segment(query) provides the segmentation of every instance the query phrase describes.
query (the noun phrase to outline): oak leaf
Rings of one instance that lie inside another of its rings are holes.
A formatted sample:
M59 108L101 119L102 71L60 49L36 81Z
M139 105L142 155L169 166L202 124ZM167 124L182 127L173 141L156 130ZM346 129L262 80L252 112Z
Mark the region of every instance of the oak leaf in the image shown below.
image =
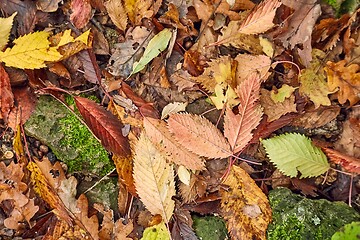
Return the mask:
M254 8L252 10L242 23L239 28L239 33L246 34L257 34L265 32L270 29L274 26L273 22L274 16L275 18L276 9L281 5L281 1L275 0L265 0L267 1L263 1Z
M196 170L203 170L205 167L204 160L197 155L189 151L176 141L171 133L167 127L165 122L160 120L144 117L144 126L146 133L148 137L151 141L160 151L163 155L169 162L173 162L179 165L182 165L189 169Z
M227 107L226 112L224 119L224 135L228 140L230 144L232 152L235 153L239 152L245 148L252 138L252 132L257 126L260 122L262 114L262 110L259 104L260 77L256 74L252 74L250 77L240 84L236 90L236 92L239 97L240 103L238 107L238 111L239 113L235 115L231 109Z
M0 51L5 47L8 42L8 41L10 34L11 29L13 24L14 17L15 17L17 13L15 11L10 17L6 18L0 18Z
M268 199L252 178L241 168L233 165L230 174L227 178L224 183L229 186L229 191L221 190L222 199L221 200L221 214L226 222L227 228L233 240L234 239L266 239L266 229L272 218L271 210Z
M351 64L347 66L346 60L343 60L336 63L328 62L326 67L323 69L326 71L328 79L328 86L331 91L337 91L337 95L339 103L344 104L348 100L351 106L357 103L360 99L360 66L357 64Z
M161 154L146 136L145 134L142 134L138 142L135 147L134 168L134 177L137 193L147 209L154 215L159 214L167 222L169 222L174 210L175 204L171 198L175 195L175 190L174 173L172 165L166 162L165 158Z
M175 138L178 142L189 150L201 156L212 158L225 158L231 156L230 146L220 131L208 120L198 115L186 114L174 114L169 117L168 124L169 130L173 133Z
M126 157L131 155L129 143L126 137L123 136L121 130L122 124L114 115L107 111L96 103L86 98L80 97L74 97L75 102L78 109L80 113L89 127L95 135L97 137L101 140L102 145L108 150L120 156Z

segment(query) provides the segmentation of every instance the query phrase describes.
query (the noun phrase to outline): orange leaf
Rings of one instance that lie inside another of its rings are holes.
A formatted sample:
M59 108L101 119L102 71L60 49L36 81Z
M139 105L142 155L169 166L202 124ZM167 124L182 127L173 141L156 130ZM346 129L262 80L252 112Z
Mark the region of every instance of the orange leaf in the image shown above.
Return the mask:
M328 148L322 148L322 149L329 158L329 160L335 163L340 165L347 171L353 173L360 174L360 159L346 155L338 151Z
M174 136L178 142L189 150L201 156L212 158L225 158L231 155L229 143L226 140L220 131L207 119L197 115L185 114L174 114L169 117L168 123L169 129L174 135Z
M239 97L240 103L238 109L239 114L235 115L230 108L226 108L226 113L224 119L224 134L229 141L233 153L236 153L244 149L247 144L249 143L252 138L252 132L257 126L260 122L262 114L262 110L258 102L259 97L260 81L258 74L252 74L249 78L239 85L236 91Z
M129 143L126 137L123 136L121 131L122 125L120 121L112 114L94 102L86 98L80 97L74 97L77 107L80 113L83 117L86 123L95 135L97 137L101 140L102 145L108 150L120 156L129 156L131 155Z
M222 190L221 193L222 197L221 204L221 214L226 221L228 230L233 240L234 239L266 239L266 229L272 218L271 209L267 197L257 185L253 179L241 168L234 165L233 166L230 174L224 183L230 187L228 191Z
M11 109L14 105L14 97L11 88L9 76L1 64L0 67L0 114L0 119L2 118L6 124L8 120L8 116Z
M239 32L245 34L257 34L262 33L270 29L274 26L273 21L273 20L275 16L276 10L281 4L282 3L278 0L266 0L257 5L246 18L242 23L239 28Z
M154 145L162 152L165 157L169 162L173 162L179 165L182 165L189 169L196 170L204 170L204 164L203 159L191 152L186 149L175 140L173 135L172 135L164 122L160 120L151 118L146 118L145 116L144 121L144 127L147 135Z

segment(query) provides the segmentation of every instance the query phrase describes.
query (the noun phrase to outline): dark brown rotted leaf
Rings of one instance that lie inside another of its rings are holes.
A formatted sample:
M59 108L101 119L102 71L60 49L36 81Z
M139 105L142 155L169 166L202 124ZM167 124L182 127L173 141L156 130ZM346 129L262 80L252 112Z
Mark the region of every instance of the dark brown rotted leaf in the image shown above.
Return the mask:
M123 126L122 124L116 117L94 102L86 98L80 97L74 97L76 105L79 111L83 117L86 123L95 135L100 139L103 146L108 150L120 156L127 156L131 154L130 150L130 146L127 138L123 136L121 130Z

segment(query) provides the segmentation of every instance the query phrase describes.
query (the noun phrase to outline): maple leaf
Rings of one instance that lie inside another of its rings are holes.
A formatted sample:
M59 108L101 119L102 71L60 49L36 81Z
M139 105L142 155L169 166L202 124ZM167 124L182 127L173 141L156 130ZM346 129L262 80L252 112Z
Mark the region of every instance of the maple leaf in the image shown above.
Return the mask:
M129 156L131 155L129 143L126 137L123 136L121 130L122 125L120 121L112 114L94 102L86 98L80 97L74 97L75 102L78 109L87 124L96 136L100 139L103 146L108 150L120 156Z
M174 210L175 204L171 198L175 195L175 190L174 173L173 168L165 159L146 136L145 134L142 134L138 142L135 147L134 168L134 179L137 192L141 200L145 206L153 215L160 214L165 221L169 222Z
M115 26L119 28L120 30L125 31L127 25L128 19L125 9L122 3L122 1L116 0L112 0L105 2L104 5L109 15L109 16L115 25Z
M274 26L273 21L273 20L275 16L276 10L281 4L281 2L277 0L265 0L267 1L263 1L254 8L252 10L250 13L242 23L239 27L239 33L248 34L257 34L265 32L270 29Z
M259 98L260 82L260 77L256 74L252 74L250 77L240 84L236 90L236 92L239 97L240 103L238 109L239 114L235 115L230 108L226 108L226 113L224 119L224 135L228 140L230 144L232 152L235 153L239 152L244 149L246 145L250 142L252 136L251 132L254 130L261 120L262 112L261 108L258 102Z
M1 50L5 47L8 42L9 36L10 36L10 32L13 24L14 17L15 17L17 13L15 11L10 17L6 18L0 18L0 50Z
M186 168L194 170L200 170L204 169L204 161L200 157L193 153L189 151L176 141L173 136L168 129L165 122L156 119L144 117L144 126L146 133L148 137L151 141L160 151L163 155L169 162L173 162L179 165L184 165Z
M189 150L201 156L212 158L225 158L230 156L231 154L229 143L226 140L220 131L207 119L197 115L187 114L174 114L169 117L168 124L169 129L174 135L174 136L178 142Z
M327 62L327 66L323 69L326 71L328 79L328 86L331 91L338 91L337 94L339 103L344 104L348 100L351 106L357 103L360 99L360 66L357 64L351 64L346 66L347 63L345 59L336 63L331 62Z
M229 191L221 190L220 192L222 196L221 201L221 214L226 221L227 228L233 240L234 239L266 239L266 230L269 223L271 222L272 216L270 205L267 197L257 185L253 179L241 168L233 165L230 174L223 183L229 186Z

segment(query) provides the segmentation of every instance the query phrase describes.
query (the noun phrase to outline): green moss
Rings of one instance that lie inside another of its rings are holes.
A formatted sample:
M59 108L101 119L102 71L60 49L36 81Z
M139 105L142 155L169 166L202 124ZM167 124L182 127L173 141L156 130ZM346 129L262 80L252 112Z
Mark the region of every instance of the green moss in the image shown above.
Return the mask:
M359 240L360 238L360 222L353 222L351 223L346 225L337 232L332 236L331 240Z
M342 202L332 202L325 200L311 200L296 194L293 194L289 189L283 188L277 188L279 189L272 190L269 195L270 204L273 211L273 221L269 226L267 231L269 240L276 239L295 239L299 240L312 239L318 240L323 239L331 239L331 236L339 229L346 224L360 219L360 215L353 209L344 203Z
M228 239L227 236L227 231L224 220L221 218L215 216L211 216L201 217L193 216L193 227L196 234L199 238L201 240L221 240Z
M93 136L86 126L81 123L75 115L59 102L48 96L41 96L39 100L35 111L25 125L25 129L28 134L38 139L51 148L57 158L67 164L69 173L80 172L87 174L89 173L102 176L111 171L114 167L113 162L109 159L107 151L102 146ZM70 101L70 97L66 100Z

